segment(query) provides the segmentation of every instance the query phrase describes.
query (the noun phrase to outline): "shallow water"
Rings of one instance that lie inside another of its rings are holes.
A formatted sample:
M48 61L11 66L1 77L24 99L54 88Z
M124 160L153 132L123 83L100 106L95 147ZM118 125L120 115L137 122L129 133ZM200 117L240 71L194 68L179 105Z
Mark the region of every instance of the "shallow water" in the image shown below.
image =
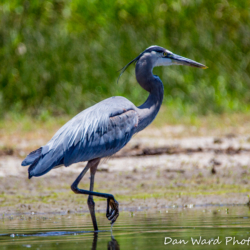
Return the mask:
M35 215L7 215L0 217L0 249L34 249L38 250L45 249L123 249L229 249L250 249L250 211L248 206L208 206L207 207L191 208L180 208L162 209L159 211L150 210L130 212L122 212L111 233L110 226L103 213L96 214L100 231L97 235L93 233L89 214L59 214L49 215L45 214ZM203 241L199 244L192 241L196 240L200 240L200 236Z

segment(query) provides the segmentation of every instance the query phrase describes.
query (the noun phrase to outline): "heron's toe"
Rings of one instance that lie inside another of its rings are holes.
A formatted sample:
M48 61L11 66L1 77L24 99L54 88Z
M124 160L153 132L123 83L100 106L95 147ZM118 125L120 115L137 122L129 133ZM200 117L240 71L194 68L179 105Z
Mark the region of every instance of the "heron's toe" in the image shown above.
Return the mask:
M114 215L111 221L112 226L113 225L117 219L119 215L119 213L118 213Z
M112 220L112 219L114 216L116 212L115 210L112 211L111 209L111 213L107 215L108 220Z
M117 219L119 215L119 203L114 199L109 199L108 202L107 214L106 215L107 219L111 221L111 224L113 224ZM109 209L110 207L110 211L109 213Z

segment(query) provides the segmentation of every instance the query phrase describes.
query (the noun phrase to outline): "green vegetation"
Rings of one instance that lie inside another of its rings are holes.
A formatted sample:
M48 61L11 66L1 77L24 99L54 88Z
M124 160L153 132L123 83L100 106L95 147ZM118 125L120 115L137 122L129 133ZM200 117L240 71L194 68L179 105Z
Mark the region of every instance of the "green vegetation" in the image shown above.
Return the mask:
M155 69L153 73L160 75L165 87L165 95L164 104L168 105L177 115L188 114L197 114L218 113L239 111L243 112L249 110L250 90L250 8L248 0L217 1L187 0L147 0L143 1L133 0L106 1L96 0L61 0L27 1L15 0L11 1L3 0L0 5L0 18L1 22L0 37L0 58L1 62L0 73L0 114L3 118L8 113L24 113L44 119L52 115L68 114L72 115L85 108L107 97L114 95L123 95L130 99L136 104L143 103L147 94L136 83L132 66L123 76L117 85L118 70L135 57L148 46L156 44L167 48L173 52L205 64L210 68L206 70L176 66Z
M125 201L132 201L136 199L141 201L146 200L151 198L160 199L164 199L169 202L181 197L191 197L199 199L199 196L205 197L214 196L218 196L225 197L228 195L235 196L233 195L245 194L249 192L249 188L244 185L228 185L223 183L219 184L212 182L210 177L210 183L204 178L204 184L195 185L190 182L190 180L181 182L188 185L185 187L172 187L167 185L164 188L160 189L156 187L152 187L149 191L142 187L132 191L129 191L129 194L119 194L119 192L115 195L116 199L120 202ZM54 191L56 187L47 187L43 186L43 194L39 193L41 188L34 187L33 193L31 195L30 191L25 190L19 187L19 192L10 194L0 193L0 199L1 201L0 208L3 207L12 206L24 203L25 204L34 204L38 203L49 204L57 204L58 208L64 204L74 203L74 205L78 204L85 204L86 200L83 196L79 195L75 195L70 189L66 183L64 187L60 189L60 194ZM106 190L100 190L96 189L97 192L105 192L109 193L114 190L110 188ZM101 198L95 197L95 201L100 201L105 199ZM88 184L84 183L84 188L87 188ZM116 188L122 188L121 186ZM33 182L33 186L35 185Z

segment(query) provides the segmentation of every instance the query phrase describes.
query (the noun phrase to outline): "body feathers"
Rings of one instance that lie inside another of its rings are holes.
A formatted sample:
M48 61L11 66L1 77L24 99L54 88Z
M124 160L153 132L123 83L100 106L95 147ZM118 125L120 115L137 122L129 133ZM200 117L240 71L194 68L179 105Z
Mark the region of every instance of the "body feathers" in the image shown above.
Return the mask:
M117 152L126 145L136 131L139 121L139 117L137 113L137 108L129 101L123 97L111 97L83 111L74 117L61 128L57 132L49 142L44 146L35 151L31 152L22 163L23 166L30 165L29 170L29 179L33 176L41 176L59 165L69 166L74 163L110 156Z

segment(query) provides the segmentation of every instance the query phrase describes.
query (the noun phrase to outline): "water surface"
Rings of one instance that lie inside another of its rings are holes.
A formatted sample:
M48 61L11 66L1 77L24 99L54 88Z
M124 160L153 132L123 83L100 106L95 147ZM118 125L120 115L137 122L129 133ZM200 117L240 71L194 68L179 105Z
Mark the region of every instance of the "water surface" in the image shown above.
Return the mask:
M109 222L105 219L105 214L99 213L97 216L100 231L97 235L93 233L89 214L56 214L50 215L46 214L38 215L34 214L26 215L7 215L0 217L0 249L34 249L38 250L45 249L68 249L72 250L83 249L189 249L250 249L250 211L248 206L212 206L210 207L161 209L160 211L150 210L130 212L121 212L120 216L114 227L111 235Z

